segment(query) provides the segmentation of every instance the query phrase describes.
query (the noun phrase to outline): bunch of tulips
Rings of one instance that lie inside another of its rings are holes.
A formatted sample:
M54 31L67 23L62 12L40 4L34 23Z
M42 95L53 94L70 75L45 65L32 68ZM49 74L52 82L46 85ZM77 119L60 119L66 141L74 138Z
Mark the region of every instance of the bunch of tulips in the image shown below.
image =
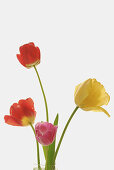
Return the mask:
M17 126L31 126L35 136L37 147L37 153L38 169L41 169L40 156L39 147L39 143L42 145L44 153L45 161L46 161L45 166L45 170L51 170L55 168L55 163L58 152L65 133L70 122L77 110L80 108L86 111L104 112L108 117L110 117L109 113L102 107L102 105L106 105L109 103L110 97L106 92L104 86L99 82L95 79L90 78L76 86L74 94L74 99L76 106L73 111L66 124L60 138L60 139L56 149L55 145L56 141L55 141L58 125L58 119L59 115L57 114L53 123L49 123L49 118L47 102L43 87L41 81L39 74L37 70L36 65L40 64L40 62L41 56L39 47L36 47L33 42L26 44L25 44L19 48L20 54L17 54L17 58L22 65L28 69L33 67L34 68L38 78L42 92L44 100L46 111L46 122L39 122L35 125L35 129L33 125L35 120L36 114L36 113L33 100L31 98L23 99L19 100L19 102L12 105L10 109L10 115L6 115L4 116L5 122L6 123L10 125Z

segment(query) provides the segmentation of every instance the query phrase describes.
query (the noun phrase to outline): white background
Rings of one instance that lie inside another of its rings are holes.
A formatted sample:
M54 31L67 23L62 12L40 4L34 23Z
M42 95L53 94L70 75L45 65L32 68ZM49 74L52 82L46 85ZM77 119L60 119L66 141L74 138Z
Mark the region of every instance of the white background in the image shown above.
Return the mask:
M114 100L114 60L114 1L112 0L8 0L0 1L0 170L32 170L34 165L36 162L36 148L34 136L30 127L16 127L10 126L4 123L4 115L9 113L9 109L12 104L22 98L32 97L34 101L37 113L36 122L43 120L45 120L45 107L43 102L43 98L34 69L26 69L17 60L16 55L19 51L19 46L32 41L41 49L41 64L37 66L45 91L49 107L50 121L52 123L58 111L59 115L59 124L57 140L58 141L68 118L75 107L74 98L74 90L76 85L89 78L95 78L103 84L111 97L111 100L108 106L104 107L110 114L112 118L108 118L104 113L78 111L71 123L66 134L60 149L57 160L57 166L59 170L114 170ZM42 163L44 163L42 150L41 152Z

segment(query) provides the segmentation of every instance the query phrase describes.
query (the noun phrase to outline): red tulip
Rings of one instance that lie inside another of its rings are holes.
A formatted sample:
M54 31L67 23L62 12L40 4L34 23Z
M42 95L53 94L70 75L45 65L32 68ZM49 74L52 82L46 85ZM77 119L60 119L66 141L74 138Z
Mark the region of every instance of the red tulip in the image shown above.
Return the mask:
M22 65L27 68L31 68L31 67L40 63L40 50L37 46L36 48L33 42L26 44L20 47L19 50L20 50L20 54L17 54L17 58Z
M15 103L11 106L10 111L10 115L6 115L4 116L5 122L6 123L10 125L17 126L26 126L30 124L31 122L33 125L36 116L36 112L34 108L34 103L32 99L30 98L29 98L25 100L23 99L18 101L20 102L16 103Z
M35 127L36 138L39 143L43 145L48 145L52 144L55 139L57 130L57 126L54 126L53 124L46 122L42 122L44 123L37 123Z

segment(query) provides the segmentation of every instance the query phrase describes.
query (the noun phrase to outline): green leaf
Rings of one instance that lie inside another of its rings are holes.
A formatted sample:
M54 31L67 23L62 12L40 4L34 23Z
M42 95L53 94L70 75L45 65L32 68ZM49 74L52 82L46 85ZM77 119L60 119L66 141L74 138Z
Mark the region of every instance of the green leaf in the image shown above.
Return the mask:
M46 161L47 156L48 146L44 146L42 145L43 150L45 159Z
M57 112L57 114L54 122L54 125L58 125L58 120L59 116Z
M48 146L48 150L47 154L48 152L46 163L47 165L51 165L50 166L55 164L53 158L54 158L55 150L56 137L54 141L51 145ZM58 125L58 122L59 116L57 113L54 123L54 125Z

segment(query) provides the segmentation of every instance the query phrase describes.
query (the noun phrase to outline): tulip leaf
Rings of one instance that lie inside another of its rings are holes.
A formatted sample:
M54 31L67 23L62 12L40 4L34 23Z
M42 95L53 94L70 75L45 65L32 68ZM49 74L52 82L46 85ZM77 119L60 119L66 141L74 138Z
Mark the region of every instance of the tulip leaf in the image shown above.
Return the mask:
M46 161L47 156L48 146L44 146L42 145L43 150L45 159Z
M52 166L50 165L54 165L55 164L54 159L55 149L56 137L54 141L51 145L48 146L48 150L47 155L48 153L47 157L46 164ZM58 125L58 122L59 116L57 113L54 123L54 125Z

